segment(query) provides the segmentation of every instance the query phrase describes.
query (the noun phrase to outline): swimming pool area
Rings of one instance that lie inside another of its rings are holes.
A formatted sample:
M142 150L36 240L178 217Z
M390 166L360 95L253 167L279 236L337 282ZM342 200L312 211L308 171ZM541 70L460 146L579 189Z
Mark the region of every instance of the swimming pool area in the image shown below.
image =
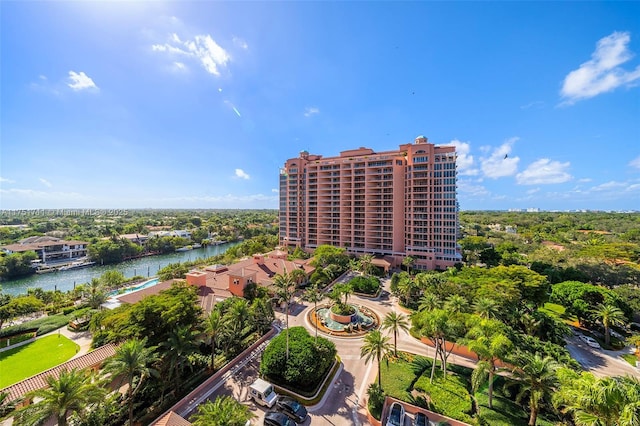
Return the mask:
M108 299L105 303L102 304L103 307L109 309L113 309L121 305L121 303L117 297L147 288L158 284L159 280L158 278L154 278L136 285L115 290L111 291L107 293Z

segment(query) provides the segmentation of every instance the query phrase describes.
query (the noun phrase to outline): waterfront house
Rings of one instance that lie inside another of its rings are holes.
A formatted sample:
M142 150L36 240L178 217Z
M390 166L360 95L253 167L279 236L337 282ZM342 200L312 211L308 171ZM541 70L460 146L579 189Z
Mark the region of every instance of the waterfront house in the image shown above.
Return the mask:
M62 261L73 261L87 256L87 252L88 242L72 240L71 241L49 236L33 236L21 240L17 243L3 246L0 249L8 254L30 251L34 251L38 256L42 263Z

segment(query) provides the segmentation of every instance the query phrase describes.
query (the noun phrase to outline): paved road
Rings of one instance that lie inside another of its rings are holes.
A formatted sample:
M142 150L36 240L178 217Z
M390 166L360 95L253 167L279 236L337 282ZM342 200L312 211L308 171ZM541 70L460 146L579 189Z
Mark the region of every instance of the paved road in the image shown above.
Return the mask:
M632 366L626 361L620 357L621 354L628 353L632 353L632 349L628 348L620 351L613 351L591 348L584 342L575 336L571 336L566 339L567 343L566 347L570 354L575 359L582 365L584 369L591 372L598 377L602 377L622 375L632 375L640 378L640 370Z

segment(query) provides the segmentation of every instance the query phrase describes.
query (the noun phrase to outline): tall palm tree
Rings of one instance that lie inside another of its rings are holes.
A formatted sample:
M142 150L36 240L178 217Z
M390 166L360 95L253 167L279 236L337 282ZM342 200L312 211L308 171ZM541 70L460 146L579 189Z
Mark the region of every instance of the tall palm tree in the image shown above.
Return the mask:
M455 313L463 313L467 311L468 307L468 302L465 298L458 294L454 294L449 297L446 301L444 306L446 310Z
M414 258L410 256L406 256L402 261L402 265L406 267L407 269L407 273L411 273L410 272L415 262L415 258Z
M168 365L168 372L167 381L174 380L178 391L181 387L181 379L187 357L196 350L196 334L188 324L183 326L178 326L171 331L166 341L159 344L164 350L164 358Z
M295 287L295 282L291 275L286 272L282 274L276 274L273 280L273 283L276 288L276 294L281 302L285 304L285 316L286 350L285 355L287 362L289 358L289 324L288 320L289 314L289 305L291 301Z
M496 362L505 358L511 351L512 347L512 343L501 330L502 324L494 320L482 320L479 324L471 328L467 334L464 340L470 350L478 356L480 361L477 364L472 374L472 386L475 391L477 389L488 380L489 384L488 391L489 407L492 408L493 386L494 376L497 370Z
M317 343L318 333L317 303L322 301L325 297L325 293L319 289L317 285L314 285L306 290L304 294L304 299L314 304L314 314L316 318L315 321L315 343Z
M133 425L133 399L136 392L140 389L145 378L152 376L157 376L158 372L150 366L158 360L154 347L146 347L146 339L141 340L133 339L125 342L117 349L115 355L106 362L104 370L116 376L122 375L128 382L127 394L129 421L129 425ZM134 389L134 379L138 378L137 384Z
M361 358L365 358L365 363L368 363L372 359L378 363L378 386L381 386L381 368L380 364L383 359L387 359L388 355L391 350L388 337L382 335L378 329L370 332L364 337L362 346L361 347Z
M250 313L248 301L242 298L234 301L229 310L228 313L230 320L239 324L239 328L244 332L246 324L250 317Z
M69 371L65 370L61 371L58 378L51 376L46 377L47 387L27 394L27 398L40 398L40 401L28 406L17 414L14 419L16 425L31 425L43 423L52 416L56 417L58 426L67 426L69 416L73 413L79 413L93 403L97 403L103 399L106 393L105 389L94 381L94 375L85 370L73 369Z
M98 309L107 299L107 294L101 281L97 278L93 278L90 282L86 289L86 294L87 304L94 309Z
M607 305L600 304L593 313L594 318L601 322L604 328L605 332L605 343L608 347L610 343L610 327L616 325L622 325L626 322L626 318L622 310L615 306L610 304L605 304Z
M213 371L214 369L214 363L216 348L216 344L220 335L224 331L225 322L222 314L219 309L214 308L206 319L205 322L205 331L208 336L211 343L211 353L210 370Z
M498 303L494 300L489 298L478 298L472 307L473 312L480 316L482 318L487 319L496 318L499 311Z
M528 395L530 414L528 425L535 426L541 403L544 399L548 399L553 391L559 386L558 378L556 373L559 366L555 360L548 356L542 357L538 353L534 354L527 353L518 358L518 365L513 371L513 379L520 384L520 389L516 397L516 401L519 402Z
M219 396L213 402L209 401L198 406L198 411L191 418L193 426L244 426L250 420L256 417L251 411L247 405L242 404L235 399L229 396Z
M394 355L397 356L397 335L400 330L409 331L409 322L406 316L402 314L398 314L394 311L388 313L385 317L382 322L381 329L385 330L389 330L393 332L394 340Z
M361 256L360 255L359 261L361 265L362 271L364 275L370 275L372 267L373 267L372 262L374 258L375 257L371 254L366 253Z

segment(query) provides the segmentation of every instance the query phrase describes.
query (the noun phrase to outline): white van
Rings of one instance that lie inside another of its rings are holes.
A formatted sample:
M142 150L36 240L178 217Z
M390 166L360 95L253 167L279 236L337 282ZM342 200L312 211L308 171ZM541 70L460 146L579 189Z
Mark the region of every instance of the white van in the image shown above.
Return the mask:
M275 404L278 397L274 389L273 385L259 378L257 378L254 383L250 385L249 390L249 397L255 400L255 402L261 405L266 406L270 408Z

